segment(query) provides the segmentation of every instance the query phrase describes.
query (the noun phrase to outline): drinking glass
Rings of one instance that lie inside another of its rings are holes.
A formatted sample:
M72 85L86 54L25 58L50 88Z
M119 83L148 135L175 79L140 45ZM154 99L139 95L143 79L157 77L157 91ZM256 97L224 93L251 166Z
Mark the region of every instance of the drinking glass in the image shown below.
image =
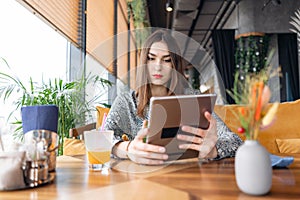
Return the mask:
M84 131L84 138L85 144L88 160L89 165L89 169L95 171L100 171L106 169L106 170L110 168L110 159L112 147L113 139L113 133L115 133L111 130L93 130L89 131Z

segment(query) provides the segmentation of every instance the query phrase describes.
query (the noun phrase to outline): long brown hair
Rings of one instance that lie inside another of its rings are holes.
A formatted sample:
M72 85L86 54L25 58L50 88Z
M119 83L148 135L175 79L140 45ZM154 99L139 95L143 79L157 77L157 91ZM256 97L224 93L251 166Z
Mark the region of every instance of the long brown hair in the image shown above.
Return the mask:
M148 74L147 65L147 58L151 47L153 43L160 42L164 42L167 46L169 50L172 65L172 69L173 68L171 78L167 87L168 91L168 95L183 94L184 85L182 80L184 76L183 73L183 62L180 50L175 39L171 35L168 31L164 30L157 30L150 35L145 42L141 50L140 65L137 69L137 87L136 91L137 103L137 115L144 118L144 112L145 108L149 102L151 97L152 97L150 85L151 85Z

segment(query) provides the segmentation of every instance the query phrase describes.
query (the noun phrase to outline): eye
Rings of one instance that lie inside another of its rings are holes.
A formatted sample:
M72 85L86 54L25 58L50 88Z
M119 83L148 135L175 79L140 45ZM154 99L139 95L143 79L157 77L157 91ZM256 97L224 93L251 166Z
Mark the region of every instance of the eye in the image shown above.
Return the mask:
M162 60L167 63L170 63L171 61L171 59L170 58Z
M150 61L152 61L156 59L153 57L147 56L147 60Z

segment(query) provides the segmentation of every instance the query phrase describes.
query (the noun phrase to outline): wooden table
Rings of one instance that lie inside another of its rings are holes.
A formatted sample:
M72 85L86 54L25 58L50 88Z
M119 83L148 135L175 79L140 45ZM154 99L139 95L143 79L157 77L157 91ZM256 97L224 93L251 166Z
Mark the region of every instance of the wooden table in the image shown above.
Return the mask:
M79 200L88 199L144 199L210 199L277 199L300 199L300 156L295 157L294 163L287 169L273 169L273 176L272 189L267 195L261 196L249 196L241 192L237 187L234 174L234 158L230 158L217 161L211 161L207 163L200 163L194 159L176 162L167 166L144 166L135 164L129 161L112 161L113 169L102 173L89 171L87 167L87 162L85 157L76 157L62 156L57 158L56 177L53 183L35 188L23 190L0 192L0 199L10 200L25 199L81 199Z

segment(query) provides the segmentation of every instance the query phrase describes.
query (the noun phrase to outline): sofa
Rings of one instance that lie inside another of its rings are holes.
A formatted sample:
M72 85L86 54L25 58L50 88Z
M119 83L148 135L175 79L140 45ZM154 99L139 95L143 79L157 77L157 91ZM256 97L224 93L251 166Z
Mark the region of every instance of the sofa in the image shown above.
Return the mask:
M268 127L260 131L258 138L258 140L271 154L285 153L289 154L300 153L300 99L295 101L289 102L284 102L280 103L274 122ZM238 113L238 109L243 105L216 105L214 110L216 114L220 117L231 130L237 134L245 141L245 137L237 132L238 127L240 127L240 123L236 114L234 113Z

